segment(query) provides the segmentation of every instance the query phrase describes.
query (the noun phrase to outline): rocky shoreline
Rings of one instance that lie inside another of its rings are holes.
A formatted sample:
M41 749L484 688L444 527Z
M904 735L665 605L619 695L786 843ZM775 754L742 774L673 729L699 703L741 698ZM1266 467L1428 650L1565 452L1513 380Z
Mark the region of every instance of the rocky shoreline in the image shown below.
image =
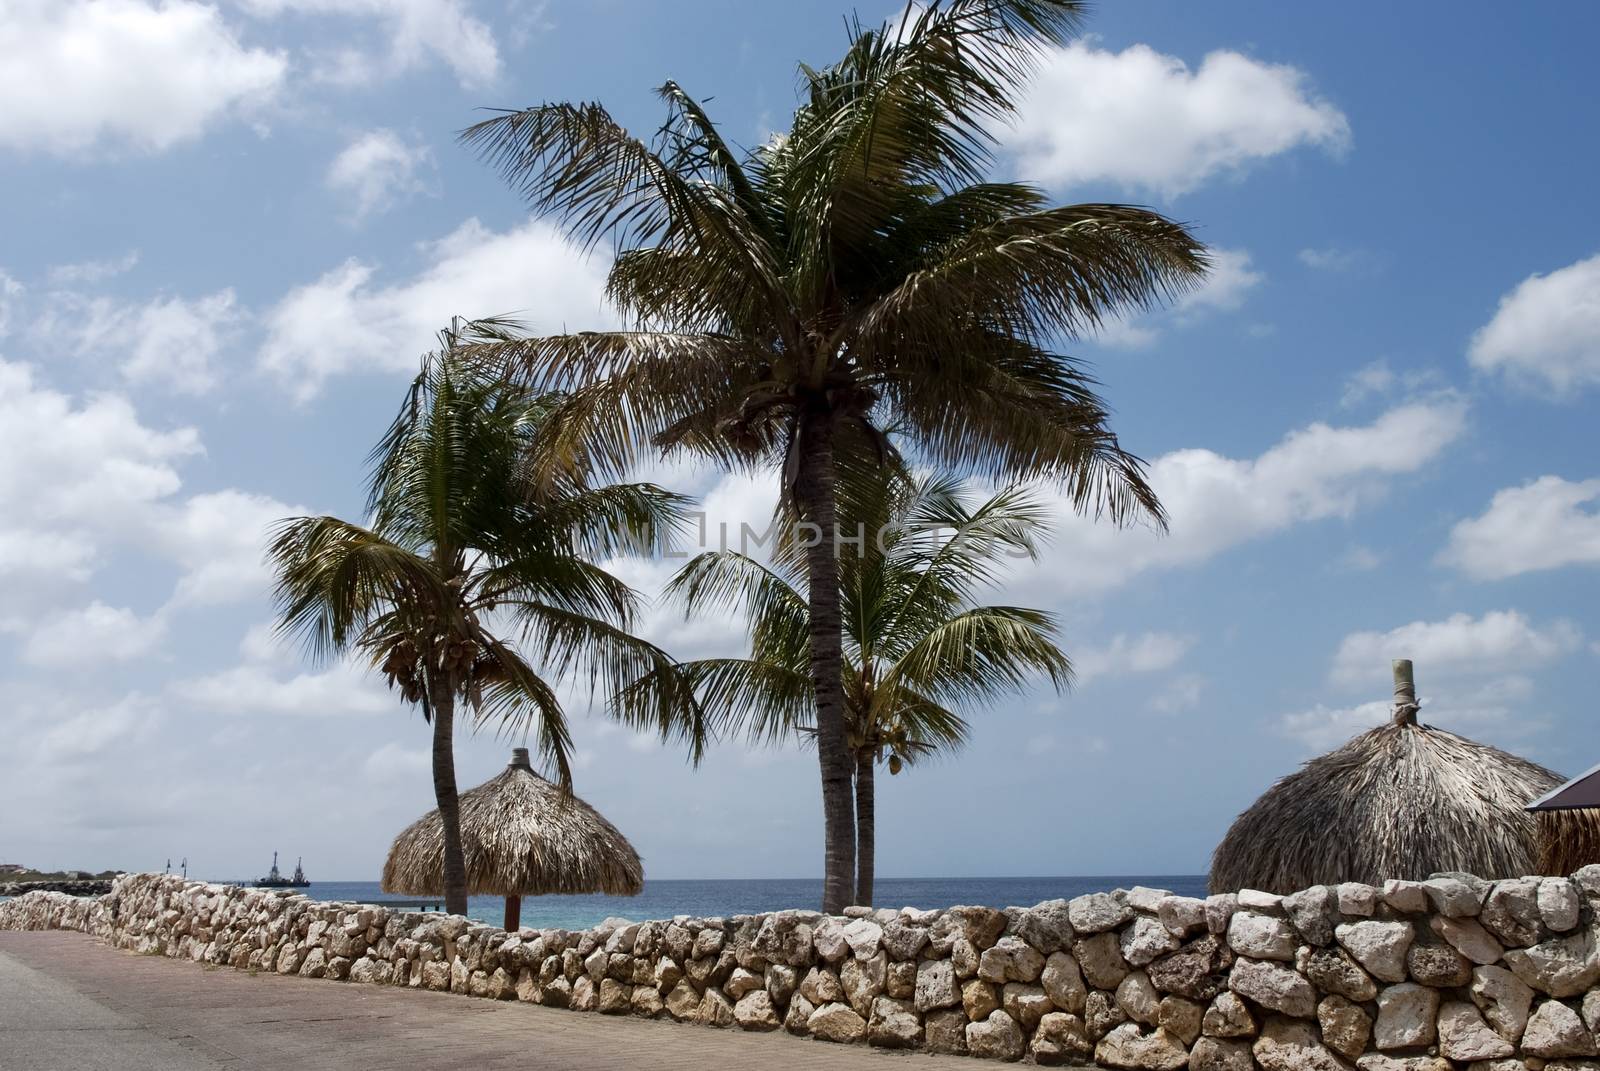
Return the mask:
M108 894L112 891L114 879L75 879L73 880L53 880L0 883L0 896L17 897L32 892L52 892L81 897L95 897Z
M36 892L0 905L0 929L79 929L134 952L311 978L436 990L606 1014L663 1017L715 1027L782 1031L824 1040L1051 1064L1085 1062L1135 1071L1595 1071L1600 1020L1600 865L1566 878L1534 877L1491 882L1468 876L1317 887L1286 896L1251 891L1196 899L1140 887L1011 909L965 906L939 911L852 908L840 917L802 911L637 923L614 919L588 930L526 929L511 933L457 916L410 913L153 875L120 877L110 894L95 899Z

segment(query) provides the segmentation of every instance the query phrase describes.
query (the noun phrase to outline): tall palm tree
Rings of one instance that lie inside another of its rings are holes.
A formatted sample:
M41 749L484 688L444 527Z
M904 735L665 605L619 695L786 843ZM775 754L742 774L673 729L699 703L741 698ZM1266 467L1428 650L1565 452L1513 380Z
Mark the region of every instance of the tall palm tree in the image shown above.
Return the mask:
M575 672L615 687L671 663L663 652L626 632L637 604L633 590L590 560L642 548L642 542L671 532L681 519L682 499L649 484L585 485L581 466L567 464L563 478L528 482L529 459L559 401L508 385L458 361L451 351L504 333L471 328L444 333L440 353L428 356L402 411L374 453L367 524L326 516L290 518L278 524L268 552L275 574L279 630L297 636L316 658L357 651L432 725L432 777L444 831L444 895L450 913L466 913L466 882L452 744L457 705L463 703L474 726L490 723L534 738L547 765L569 789L571 741L562 705L547 678ZM662 735L684 734L696 750L700 739L682 721L659 720Z
M859 475L841 491L840 518L846 531L866 537L842 546L840 560L846 738L854 769L857 858L854 903L872 904L875 866L875 771L881 761L892 774L932 753L962 747L970 731L965 714L1025 687L1031 677L1041 673L1059 689L1070 683L1071 665L1056 643L1056 622L1050 613L1015 606L975 604L980 589L994 585L1009 559L1035 559L1046 513L1041 502L1024 488L1009 487L972 508L960 481L945 476L916 481L900 466L884 466ZM689 561L667 587L688 614L743 612L752 638L748 657L693 660L673 671L655 671L614 696L616 709L658 710L685 681L695 692L704 715L717 731L769 744L814 737L815 698L809 668L809 606L802 592L806 563L792 540L779 545L770 565L738 551L706 552Z
M557 418L563 439L589 443L598 463L623 472L647 450L695 452L731 466L778 466L800 517L826 535L809 549L806 566L810 660L825 828L824 910L838 911L850 898L854 856L836 556L836 480L839 465L888 454L885 427L941 471L1053 477L1078 508L1119 521L1163 518L1139 459L1120 448L1092 379L1057 347L1112 315L1163 300L1204 277L1206 251L1182 225L1142 208L1113 204L1051 205L1044 192L1022 183L987 181L996 137L1039 56L1077 33L1085 5L1079 0L933 0L909 5L899 23L879 29L853 24L845 57L822 70L801 66L801 98L787 130L753 151L738 150L721 135L701 105L674 81L661 88L668 116L653 143L632 136L598 104L549 103L492 117L463 133L537 211L555 215L582 246L609 240L619 250L607 280L610 299L631 322L625 330L534 338L482 348L478 359L501 363L524 382L571 393Z

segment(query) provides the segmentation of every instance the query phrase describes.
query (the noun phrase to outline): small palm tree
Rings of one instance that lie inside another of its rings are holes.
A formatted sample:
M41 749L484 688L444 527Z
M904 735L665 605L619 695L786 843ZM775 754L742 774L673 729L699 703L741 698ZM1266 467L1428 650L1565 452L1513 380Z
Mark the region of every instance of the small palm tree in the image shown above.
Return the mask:
M633 591L590 559L637 549L671 532L681 521L682 499L649 484L585 485L581 465L567 464L563 480L532 485L524 478L548 416L559 401L489 379L455 359L459 345L506 337L496 324L446 331L439 353L427 357L403 410L374 452L367 525L328 516L290 518L278 524L268 552L275 574L279 630L300 638L315 658L357 651L432 725L432 780L444 831L444 895L449 912L466 912L466 882L452 744L457 705L464 704L474 726L490 723L535 738L540 753L564 786L570 788L570 737L562 704L540 669L556 678L573 671L616 687L644 673L671 667L665 653L626 632L637 604ZM697 755L700 737L683 722L664 718L656 722L665 736L682 732ZM678 703L673 719L691 707Z
M850 898L854 863L837 561L833 549L840 467L888 453L887 428L942 470L1056 478L1075 507L1117 520L1164 518L1138 458L1121 449L1094 383L1059 347L1112 315L1155 303L1200 281L1208 267L1205 250L1183 225L1140 207L1095 203L1058 206L1026 183L988 181L995 139L1040 55L1075 36L1085 11L1083 0L912 0L897 25L852 28L845 57L822 70L801 66L801 98L786 131L751 152L726 142L700 103L673 81L660 89L669 114L653 144L632 136L599 104L550 103L490 118L463 134L538 211L557 215L580 245L610 240L620 249L607 281L610 298L631 322L625 330L532 338L485 348L478 358L511 368L522 381L570 393L559 417L562 438L585 443L612 472L625 472L645 450L688 451L731 466L777 466L800 517L826 534L808 550L805 578L825 840L824 911L839 911Z
M1070 683L1071 665L1056 643L1057 624L1050 613L1018 607L975 604L980 590L995 583L1008 559L1034 558L1046 515L1040 502L1022 488L1007 489L972 508L958 481L945 477L915 481L898 465L858 473L841 495L841 522L860 542L843 543L840 565L844 645L842 683L846 707L846 737L854 768L857 866L854 903L872 904L875 863L875 767L884 762L892 775L929 754L961 747L969 734L965 714L1021 689L1038 673L1060 689ZM815 736L815 702L810 676L808 603L802 592L805 561L793 543L780 544L770 567L738 551L705 552L687 563L667 588L688 614L742 612L749 622L750 656L686 662L677 671L694 691L708 722L720 732L772 744ZM682 682L665 667L616 694L612 704L621 712L657 709Z

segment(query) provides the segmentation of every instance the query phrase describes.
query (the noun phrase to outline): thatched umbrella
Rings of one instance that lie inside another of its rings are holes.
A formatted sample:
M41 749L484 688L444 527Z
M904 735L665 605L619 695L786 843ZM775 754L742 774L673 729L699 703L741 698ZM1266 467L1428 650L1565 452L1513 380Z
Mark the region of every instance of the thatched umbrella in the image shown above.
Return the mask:
M1600 765L1569 781L1529 804L1527 810L1535 814L1539 830L1539 873L1565 875L1591 864L1600 863Z
M601 893L624 896L638 895L644 882L640 857L624 836L591 806L532 771L527 748L515 748L508 768L492 779L460 795L460 820L469 895L505 896L505 930L512 931L519 927L521 897L528 895ZM395 839L384 867L381 886L385 892L424 896L439 896L443 889L443 824L436 809L417 820Z
M1277 782L1238 818L1214 853L1209 884L1213 893L1253 888L1282 894L1316 885L1353 881L1377 884L1389 878L1422 879L1442 871L1469 872L1489 879L1533 873L1536 827L1524 806L1560 782L1560 777L1544 767L1419 721L1410 660L1394 662L1395 698L1392 721L1360 735Z

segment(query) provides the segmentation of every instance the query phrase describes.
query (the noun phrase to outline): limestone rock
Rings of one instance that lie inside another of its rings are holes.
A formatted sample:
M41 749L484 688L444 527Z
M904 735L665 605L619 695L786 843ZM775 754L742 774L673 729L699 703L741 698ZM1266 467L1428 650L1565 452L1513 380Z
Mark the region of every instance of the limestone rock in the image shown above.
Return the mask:
M1264 1071L1349 1071L1349 1065L1318 1041L1315 1028L1309 1023L1275 1016L1268 1020L1252 1049L1257 1064Z
M1338 925L1335 932L1337 940L1366 970L1379 979L1388 982L1403 982L1406 978L1406 954L1414 938L1414 930L1409 922L1365 920Z
M1467 985L1471 980L1473 964L1453 947L1435 944L1413 944L1407 955L1407 966L1411 979L1419 983L1437 988L1451 988Z
M1310 944L1324 946L1332 943L1334 937L1333 930L1337 920L1338 907L1334 890L1327 886L1314 886L1286 897L1283 903L1284 908L1299 935Z
M914 998L918 963L909 961L896 961L889 963L885 983L885 994L896 999L910 999Z
M1157 904L1157 916L1165 927L1176 936L1183 938L1206 927L1205 901L1201 898L1182 896L1166 896Z
M1160 1001L1157 1016L1157 1025L1179 1039L1186 1046L1193 1045L1201 1034L1204 1010L1199 1004L1174 995L1168 995Z
M1374 913L1379 897L1379 890L1372 886L1357 882L1346 882L1337 886L1337 906L1340 913L1349 916L1370 916Z
M987 981L1001 983L1010 981L1029 982L1037 981L1044 965L1045 959L1043 955L1017 936L1000 937L996 944L981 953L977 972L979 977Z
M840 983L852 1008L865 1018L870 1014L874 999L884 991L888 959L881 950L869 959L851 959L846 961L840 971Z
M882 927L882 941L883 947L892 961L915 961L922 949L928 944L929 938L928 927L920 925L914 925L898 918Z
M1438 1013L1438 1052L1449 1060L1470 1062L1501 1059L1512 1056L1515 1051L1513 1045L1489 1027L1473 1004L1462 1001L1448 1001L1443 1004Z
M913 1048L919 1046L923 1039L923 1025L915 1007L909 1002L886 997L879 997L874 1000L867 1028L867 1039L871 1045L887 1048Z
M1385 880L1382 890L1382 896L1386 904L1396 911L1404 913L1422 913L1429 909L1428 894L1420 882L1396 879Z
M1540 880L1535 877L1503 880L1495 882L1484 902L1478 917L1483 926L1499 940L1510 946L1525 946L1537 943L1542 937L1543 924L1538 905Z
M1481 902L1478 894L1471 885L1457 877L1440 875L1429 879L1422 884L1434 911L1443 916L1458 918L1477 916L1481 909Z
M1226 932L1232 915L1238 910L1238 898L1235 893L1209 895L1204 901L1207 928L1211 934L1222 934Z
M868 959L878 954L881 944L883 929L879 924L868 919L856 919L846 925L843 932L844 939L850 947L853 955L858 959Z
M1202 1023L1202 1031L1205 1036L1221 1038L1254 1037L1258 1031L1258 1026L1253 1015L1244 1001L1230 991L1218 995L1206 1010Z
M1133 918L1133 910L1124 902L1107 893L1090 893L1068 901L1068 918L1073 929L1080 934L1097 934L1119 928Z
M686 978L678 982L669 992L664 1001L666 1009L673 1018L681 1021L693 1018L698 1012L701 998Z
M1316 994L1307 979L1291 969L1269 961L1246 959L1239 959L1231 972L1228 985L1233 991L1269 1009L1298 1018L1311 1018L1315 1014Z
M1245 1041L1225 1040L1205 1035L1191 1049L1188 1065L1189 1071L1253 1071L1254 1065L1250 1042Z
M658 990L651 985L641 984L633 987L631 1002L631 1010L634 1015L647 1018L652 1018L660 1014L664 1007L664 1003Z
M1566 878L1549 877L1540 881L1537 897L1537 904L1542 923L1552 932L1563 933L1576 927L1580 920L1580 898L1578 890L1572 881Z
M1539 991L1558 998L1581 995L1600 981L1600 956L1596 956L1592 936L1581 932L1546 941L1527 949L1511 949L1504 954L1503 961L1524 983Z
M1058 899L1043 902L1023 911L1015 926L1015 934L1034 948L1046 955L1069 948L1076 935L1070 920L1070 906L1067 900Z
M602 1014L625 1014L631 1011L632 1003L632 987L624 984L612 978L605 978L599 983L596 1010Z
M816 967L809 970L800 984L799 991L813 1004L819 1007L828 1004L843 1001L845 997L844 990L837 974L827 968Z
M1241 911L1232 917L1227 934L1228 945L1237 954L1254 958L1292 961L1295 957L1296 942L1294 934L1285 920L1252 912ZM1126 955L1127 944L1125 939L1123 948ZM1136 962L1129 956L1129 963Z
M1073 1014L1082 1015L1087 994L1087 989L1077 962L1067 953L1057 951L1048 956L1040 976L1040 983L1056 1007Z
M1597 1051L1594 1037L1577 1012L1559 1001L1547 999L1537 1007L1529 1019L1521 1043L1522 1050L1525 1054L1548 1059L1594 1056Z
M953 967L948 960L925 960L918 964L914 997L916 1007L923 1012L957 1004L961 998L957 988Z
M1116 990L1116 1002L1133 1021L1147 1025L1155 1025L1161 998L1145 972L1137 971L1126 976Z
M1535 990L1504 968L1492 964L1474 968L1470 991L1472 999L1489 1023L1504 1039L1513 1044L1520 1041L1527 1024Z
M1450 1061L1436 1056L1421 1056L1399 1057L1375 1053L1369 1053L1359 1058L1356 1062L1360 1071L1452 1071L1453 1067ZM1473 1064L1473 1071L1490 1071L1482 1064ZM1494 1069L1494 1071L1527 1071L1520 1067L1516 1069Z
M1040 986L1017 982L1007 982L1001 991L1001 1004L1003 1009L1026 1030L1031 1031L1045 1014L1053 1010L1053 1005Z
M939 921L951 926L979 953L993 945L1003 933L1009 920L1003 912L987 907L961 905L948 909Z
M769 962L781 963L793 966L805 966L811 962L813 951L811 927L796 913L780 912L766 917L752 944L753 951Z
M1016 1022L1003 1010L996 1010L983 1020L969 1023L965 1029L967 1051L973 1056L1011 1061L1019 1060L1025 1052L1025 1040L1023 1032Z
M1441 916L1433 919L1430 925L1433 930L1469 959L1478 964L1488 964L1498 962L1506 951L1501 944L1479 921L1469 918L1456 918Z
M1122 955L1116 933L1103 932L1074 941L1073 954L1087 980L1094 988L1113 990L1129 972L1130 968Z
M1137 885L1123 893L1122 900L1137 912L1153 915L1157 912L1160 901L1166 897L1172 895L1170 890L1158 889Z
M599 996L598 991L593 982L587 975L580 975L572 984L571 995L567 1006L576 1011L591 1011L596 1008ZM699 1009L699 995L695 994L695 1011Z
M974 978L965 982L961 987L960 1003L967 1018L972 1021L979 1021L986 1018L993 1011L1000 1007L999 989L993 984L978 978Z
M756 989L765 989L765 981L764 977L742 967L737 967L724 984L723 988L728 997L736 1002L741 1000L747 994Z
M967 1017L959 1009L944 1009L927 1013L923 1021L924 1045L927 1050L934 1053L962 1055L966 1053L965 1029L967 1024Z
M1436 1037L1436 1020L1439 1012L1440 998L1437 990L1412 983L1401 983L1384 989L1378 996L1379 1011L1374 1031L1374 1043L1381 1050L1405 1049L1432 1045Z
M1190 942L1178 950L1151 963L1146 969L1156 989L1201 1001L1209 1000L1223 989L1222 972L1232 964L1232 952L1218 936L1208 935Z
M1586 1025L1592 1032L1600 1031L1600 990L1592 990L1584 996L1582 1003L1582 1017Z
M766 967L764 974L765 986L777 1006L787 1005L799 986L799 974L794 968L779 964L773 964Z
M1257 889L1241 889L1237 895L1239 908L1272 914L1282 914L1284 896Z
M1088 1037L1083 1022L1077 1015L1057 1011L1045 1014L1040 1020L1032 1036L1030 1051L1037 1064L1050 1065L1080 1061L1092 1054L1095 1047Z
M1174 1071L1188 1064L1189 1056L1187 1049L1176 1038L1159 1028L1146 1034L1132 1022L1117 1027L1100 1040L1095 1049L1094 1057L1097 1064L1132 1071Z
M807 1020L807 1029L810 1035L823 1040L842 1043L857 1042L865 1036L867 1022L845 1003L831 1002L817 1007Z
M1350 1060L1356 1060L1366 1049L1372 1034L1372 1021L1360 1006L1340 996L1330 995L1318 1003L1317 1016L1323 1043L1332 1050Z
M1156 918L1142 914L1134 920L1133 924L1122 931L1119 946L1125 960L1133 966L1143 966L1157 958L1178 948L1181 942L1167 927Z
M1084 1018L1086 1028L1091 1038L1098 1040L1116 1026L1127 1021L1127 1014L1116 1001L1112 994L1099 990L1093 990L1086 999Z
M1377 993L1377 983L1343 949L1319 949L1310 954L1305 965L1305 974L1316 987L1326 992L1339 995L1358 1003L1373 1000Z
M798 1035L804 1035L808 1033L810 1016L816 1011L815 1006L806 998L797 992L790 1001L784 1019L784 1027L787 1032Z
M813 942L817 955L829 963L835 963L844 957L849 951L849 945L845 935L845 923L837 917L829 916L820 920L813 929Z

